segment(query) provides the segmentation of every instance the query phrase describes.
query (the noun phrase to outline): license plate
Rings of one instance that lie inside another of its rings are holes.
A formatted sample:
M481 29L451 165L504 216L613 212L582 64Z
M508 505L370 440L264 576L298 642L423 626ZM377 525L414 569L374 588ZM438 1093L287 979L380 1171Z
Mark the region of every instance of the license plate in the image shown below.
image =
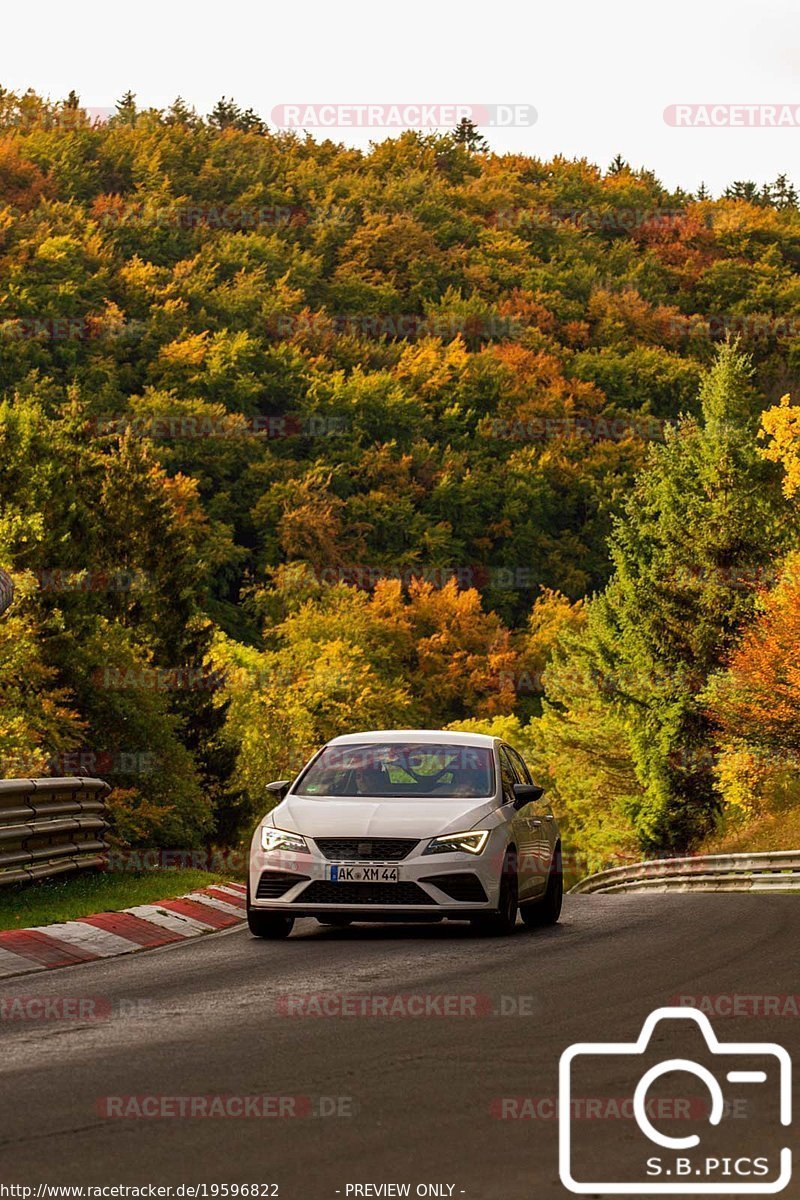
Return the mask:
M399 879L399 868L395 866L341 865L331 865L328 869L331 882L364 882L397 883Z

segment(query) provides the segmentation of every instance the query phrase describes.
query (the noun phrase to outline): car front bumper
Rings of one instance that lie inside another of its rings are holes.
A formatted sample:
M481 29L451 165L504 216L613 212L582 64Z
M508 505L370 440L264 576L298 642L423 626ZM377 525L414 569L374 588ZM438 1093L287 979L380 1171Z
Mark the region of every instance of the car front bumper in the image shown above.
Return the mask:
M431 838L422 839L409 855L399 860L338 860L334 863L322 854L310 837L306 836L311 853L265 852L255 842L251 851L249 883L250 905L256 911L281 912L297 916L319 916L342 915L358 919L389 919L405 916L465 918L496 909L506 842L502 830L493 830L483 852L478 855L459 853L422 854ZM330 880L331 868L336 865L398 869L398 883L335 883Z

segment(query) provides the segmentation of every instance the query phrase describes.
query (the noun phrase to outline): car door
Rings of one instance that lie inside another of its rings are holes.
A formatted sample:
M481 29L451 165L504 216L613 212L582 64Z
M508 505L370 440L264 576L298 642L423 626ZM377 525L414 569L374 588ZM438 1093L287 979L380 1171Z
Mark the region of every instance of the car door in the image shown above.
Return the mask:
M532 831L527 811L530 805L517 808L513 784L522 782L518 768L512 760L509 747L501 745L499 749L500 769L504 803L513 805L511 822L513 839L517 849L517 869L519 896L520 900L529 898L536 893L535 876L531 869L532 861L532 849L531 845Z
M527 837L525 822L524 818L516 806L516 799L514 791L514 785L517 781L515 772L505 746L500 746L498 749L502 795L502 802L508 814L508 821L510 828L510 837L517 848L518 856Z
M531 895L536 895L545 888L555 845L556 833L554 817L545 796L540 799L529 803L520 812L526 827L526 848L525 860L522 866ZM519 782L530 785L534 782L523 758L516 750L509 746L507 750L512 767Z

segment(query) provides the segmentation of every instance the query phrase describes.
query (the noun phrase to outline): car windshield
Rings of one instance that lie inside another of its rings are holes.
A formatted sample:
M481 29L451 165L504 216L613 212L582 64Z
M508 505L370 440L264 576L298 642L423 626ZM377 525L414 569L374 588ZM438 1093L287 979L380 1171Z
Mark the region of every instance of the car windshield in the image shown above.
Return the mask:
M492 752L488 747L410 742L397 742L335 745L326 747L300 778L293 792L304 796L413 798L488 797L494 793L494 772Z

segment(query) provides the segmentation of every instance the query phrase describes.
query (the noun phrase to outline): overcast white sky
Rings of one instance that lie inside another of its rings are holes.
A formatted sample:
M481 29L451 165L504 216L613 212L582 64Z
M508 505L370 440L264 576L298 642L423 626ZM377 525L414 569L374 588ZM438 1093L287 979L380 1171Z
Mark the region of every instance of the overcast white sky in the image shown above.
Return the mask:
M618 151L635 165L650 166L667 185L694 189L703 179L716 194L734 178L772 179L784 170L800 185L799 128L671 128L664 122L663 109L674 103L787 104L800 108L800 8L794 0L673 0L668 4L612 0L543 0L443 3L432 0L406 0L401 6L381 0L313 0L295 3L140 0L134 5L112 5L106 0L82 0L80 5L53 0L3 6L0 83L15 90L30 87L57 98L75 87L85 105L107 107L128 87L137 93L140 105L166 106L178 93L205 113L222 93L268 117L274 106L285 103L522 103L535 106L539 120L531 127L487 131L492 148L541 155L585 156L605 166ZM335 139L363 145L384 133L344 129L329 132Z

